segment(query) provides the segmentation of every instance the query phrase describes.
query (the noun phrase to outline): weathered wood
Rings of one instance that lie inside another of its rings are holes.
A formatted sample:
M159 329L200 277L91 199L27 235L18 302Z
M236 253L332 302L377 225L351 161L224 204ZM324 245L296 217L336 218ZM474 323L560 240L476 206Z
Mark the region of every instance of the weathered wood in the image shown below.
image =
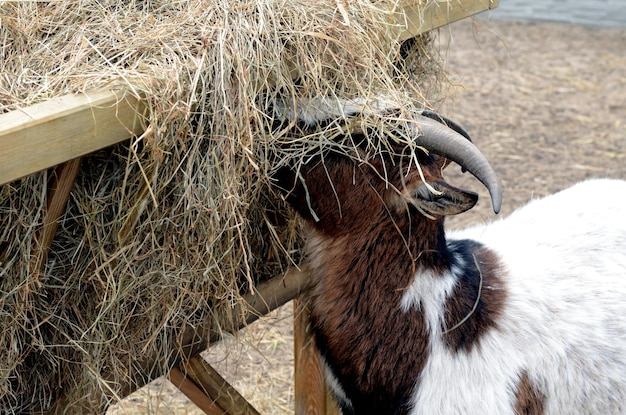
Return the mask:
M308 273L306 269L299 270L291 267L285 274L284 277L273 278L261 284L256 288L256 292L251 294L245 294L244 299L248 308L244 326L250 324L255 321L260 317L265 315L291 300L297 298L304 289L308 278ZM216 341L220 339L211 337L211 342Z
M178 368L173 368L168 375L168 380L184 394L200 409L207 415L227 415L228 413L215 402L194 382L190 379Z
M80 167L81 158L76 158L60 165L54 170L48 186L47 199L47 208L42 227L37 239L40 249L40 254L34 272L39 272L45 262L58 225L58 220L64 212L69 196Z
M250 404L216 371L198 354L207 348L208 343L197 331L193 330L183 335L183 342L188 342L185 352L189 357L168 373L168 377L189 399L206 413L225 414L260 415L256 409ZM287 272L283 278L274 278L260 285L254 294L248 294L244 298L248 308L242 327L251 323L298 296L303 289L306 279L306 272L293 269ZM220 332L212 332L208 340L213 343L221 338ZM206 412L209 410L213 411L220 410L224 412Z
M45 215L43 219L43 224L37 235L36 240L39 250L37 261L30 270L33 275L39 275L44 267L58 225L58 221L64 211L77 175L80 167L80 158L76 158L65 163L58 165L51 173L47 188L47 202ZM59 409L66 406L65 398L58 401L58 405L49 412L50 415L55 415L62 412ZM42 412L37 410L37 413Z
M499 5L499 0L407 0L401 4L399 9L394 16L394 30L397 34L399 40L405 40L427 32L481 12L495 8Z
M298 300L294 302L294 359L295 383L294 387L295 415L341 415L335 401L330 394L325 379L319 352L315 345L309 322L309 314L305 302Z
M208 400L223 409L226 414L237 415L260 415L260 413L243 397L212 367L198 354L187 361L183 362L176 370L180 371L207 395L203 399ZM207 403L198 402L190 397L191 400L197 405Z
M24 108L0 115L0 185L81 156L122 141L143 132L145 128L140 116L145 107L141 100L127 92L119 91L98 90L79 94L66 95Z

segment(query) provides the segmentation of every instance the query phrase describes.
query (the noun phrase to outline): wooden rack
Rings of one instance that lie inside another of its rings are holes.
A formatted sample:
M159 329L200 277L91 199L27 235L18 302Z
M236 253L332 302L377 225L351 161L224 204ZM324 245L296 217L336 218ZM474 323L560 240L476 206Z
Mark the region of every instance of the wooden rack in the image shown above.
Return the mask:
M48 248L56 231L57 221L64 211L82 156L142 134L145 130L141 120L146 108L142 100L125 90L99 90L59 97L31 106L0 115L0 185L48 168L56 168L56 179L49 187L49 207L39 240ZM207 414L257 414L259 413L198 355L213 341L218 340L217 336L205 336L199 329L189 329L183 336L184 351L173 359L169 379L199 407ZM306 306L298 303L295 321L295 414L337 414L338 410L327 392L318 354L312 345L310 333L307 328ZM391 23L397 37L403 40L483 11L497 7L499 0L406 0L396 11ZM291 270L286 275L277 277L259 286L256 293L247 297L248 311L244 324L248 324L299 295L306 279L306 272ZM129 383L123 386L123 393L128 395L145 381L144 376L131 377ZM137 367L152 367L149 356L145 362L137 362Z

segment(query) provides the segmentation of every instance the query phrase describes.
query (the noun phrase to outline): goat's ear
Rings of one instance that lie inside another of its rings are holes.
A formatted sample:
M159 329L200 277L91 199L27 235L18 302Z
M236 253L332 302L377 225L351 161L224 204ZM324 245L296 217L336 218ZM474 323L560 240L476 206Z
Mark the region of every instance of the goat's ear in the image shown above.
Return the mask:
M451 186L442 181L437 182L421 183L416 189L411 202L418 208L429 214L444 216L447 215L454 215L462 213L472 208L477 202L478 198L478 194Z
M288 203L305 219L315 222L319 220L311 205L311 199L309 195L309 191L302 178L298 173L291 168L287 167L281 167L273 176L273 185L283 196ZM315 181L315 176L311 176L311 181L315 182L313 185L318 184ZM326 175L322 177L326 180Z
M274 188L278 190L292 206L298 205L298 195L303 194L302 184L298 177L297 173L291 167L281 167L277 172L272 175L273 183Z

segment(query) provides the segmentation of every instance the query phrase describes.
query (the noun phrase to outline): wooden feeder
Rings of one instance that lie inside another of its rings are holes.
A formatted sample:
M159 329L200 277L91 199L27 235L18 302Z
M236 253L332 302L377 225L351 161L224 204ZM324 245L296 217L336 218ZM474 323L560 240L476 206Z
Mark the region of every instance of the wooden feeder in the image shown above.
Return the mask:
M59 219L63 214L83 156L143 134L145 127L140 120L146 103L124 89L104 89L57 97L22 109L0 114L0 185L8 185L15 180L46 169L55 169L55 179L48 184L48 203L39 243L49 248L55 236ZM187 329L180 340L183 352L172 358L168 379L207 414L258 414L256 410L249 404L212 368L198 355L213 341L219 340L219 336L205 337L206 331L201 328ZM328 394L318 356L307 328L305 305L298 303L295 322L295 414L335 414L339 411ZM396 26L403 28L396 33L399 39L404 40L497 6L498 0L405 0L394 13ZM246 310L242 325L248 324L298 296L306 280L306 271L293 269L258 285L254 293L245 296ZM131 374L121 393L126 395L152 380L143 376L135 377ZM54 411L63 412L63 392L59 391ZM135 363L139 367L150 368L151 356L146 356L145 361ZM0 261L2 257L2 241L0 241Z

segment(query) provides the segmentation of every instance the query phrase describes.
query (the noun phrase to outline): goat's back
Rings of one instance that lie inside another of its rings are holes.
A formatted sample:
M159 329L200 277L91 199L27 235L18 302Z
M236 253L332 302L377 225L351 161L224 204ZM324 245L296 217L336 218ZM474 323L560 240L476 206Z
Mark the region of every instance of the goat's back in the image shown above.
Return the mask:
M480 400L471 396L476 392L479 396L502 395L497 399L513 401L514 391L510 388L524 376L545 396L544 409L546 414L617 414L626 413L626 318L626 227L626 181L602 179L583 182L556 194L533 201L506 218L490 224L449 233L449 239L474 239L499 254L504 275L503 281L507 294L503 312L497 327L482 338L479 345L467 353L461 352L450 360L452 367L426 369L419 393L426 397L429 392L428 374L438 372L439 387L458 388L464 396L463 403ZM425 413L440 404L447 409L431 413L454 413L454 401L417 405ZM441 379L441 373L449 373L449 379ZM449 352L441 348L442 355Z

